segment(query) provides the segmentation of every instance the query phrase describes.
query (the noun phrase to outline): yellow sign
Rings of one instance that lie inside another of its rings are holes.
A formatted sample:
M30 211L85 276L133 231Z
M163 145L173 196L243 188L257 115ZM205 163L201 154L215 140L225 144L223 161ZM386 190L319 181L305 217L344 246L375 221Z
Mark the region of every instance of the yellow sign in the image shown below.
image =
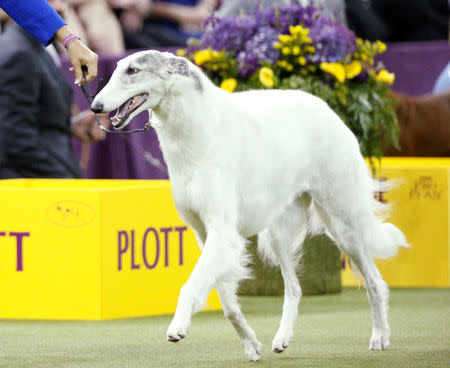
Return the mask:
M104 180L37 180L0 180L0 289L2 293L0 304L0 318L43 319L104 319L143 316L174 313L180 289L190 274L200 253L193 232L182 223L175 209L168 181ZM219 299L215 290L209 298L207 309L212 310L220 309Z
M383 277L390 286L397 287L450 287L450 219L449 215L450 207L450 159L441 158L383 158L378 176L379 180L394 179L398 182L398 186L389 192L376 194L376 199L389 203L392 207L391 216L387 221L397 225L405 234L412 248L400 248L398 255L391 259L376 261ZM344 286L353 286L358 284L350 270L348 258L344 257L343 264L342 280Z

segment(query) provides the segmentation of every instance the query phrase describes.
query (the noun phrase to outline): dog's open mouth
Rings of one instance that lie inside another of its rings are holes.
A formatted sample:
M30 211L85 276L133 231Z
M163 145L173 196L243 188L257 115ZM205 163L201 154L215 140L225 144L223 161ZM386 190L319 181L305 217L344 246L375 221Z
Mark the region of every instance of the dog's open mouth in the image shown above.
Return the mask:
M118 129L122 128L125 124L130 114L134 111L146 101L148 97L148 93L143 93L135 96L129 99L118 108L116 113L111 119L112 124L114 128Z

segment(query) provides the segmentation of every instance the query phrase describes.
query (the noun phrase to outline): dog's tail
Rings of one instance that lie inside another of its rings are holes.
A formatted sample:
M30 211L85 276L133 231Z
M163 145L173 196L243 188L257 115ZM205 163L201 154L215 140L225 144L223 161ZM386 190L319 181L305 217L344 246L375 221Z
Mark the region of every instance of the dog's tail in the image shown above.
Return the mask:
M372 238L369 244L371 245L371 251L374 258L386 259L396 255L400 246L405 247L410 247L403 232L394 225L390 223L384 223L391 209L390 205L382 201L383 193L393 189L400 184L397 180L382 181L374 179L372 180L373 204L372 204L375 214L376 220L372 235Z
M383 193L384 193L398 186L400 184L397 180L381 181L372 178L372 206L375 216L371 226L370 238L367 242L368 246L373 258L386 259L396 255L400 246L406 247L410 247L403 232L393 224L384 222L388 216L391 209L390 205L383 201ZM331 238L333 237L326 229L326 225L324 222L326 218L319 207L317 207L313 201L309 209L308 218L308 230L309 234L314 235L325 233Z

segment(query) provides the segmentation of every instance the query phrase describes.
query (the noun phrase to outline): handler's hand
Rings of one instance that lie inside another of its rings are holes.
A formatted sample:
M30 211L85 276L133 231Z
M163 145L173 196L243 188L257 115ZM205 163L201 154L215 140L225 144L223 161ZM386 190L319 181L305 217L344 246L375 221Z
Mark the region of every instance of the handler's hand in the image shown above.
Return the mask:
M98 127L98 125L95 119L95 115L90 110L86 110L72 117L72 123L71 125L72 135L79 139L85 143L98 142L106 138L106 133ZM101 122L105 127L109 127L110 121L107 114L101 114L103 115L98 115Z
M96 78L97 74L98 64L98 56L80 41L76 40L69 45L68 50L68 56L69 60L73 67L71 69L75 75L75 84L80 85L84 84L83 74L82 67L84 66L86 70L85 74L87 84L91 81Z

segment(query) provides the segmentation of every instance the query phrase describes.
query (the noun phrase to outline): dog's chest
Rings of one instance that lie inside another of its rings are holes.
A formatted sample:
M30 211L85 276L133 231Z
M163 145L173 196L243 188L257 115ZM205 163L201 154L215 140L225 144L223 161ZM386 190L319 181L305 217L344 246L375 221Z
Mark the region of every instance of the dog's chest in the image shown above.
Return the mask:
M178 211L192 211L198 214L202 218L213 216L229 216L237 210L237 200L234 186L231 182L226 180L226 175L216 170L210 171L205 173L203 170L198 170L188 175L179 175L171 176L172 189L175 203Z
M179 211L186 211L186 210L198 212L204 207L204 202L207 200L204 195L201 195L202 190L205 185L202 185L194 176L190 175L178 175L171 178L171 182L173 195L176 206Z

